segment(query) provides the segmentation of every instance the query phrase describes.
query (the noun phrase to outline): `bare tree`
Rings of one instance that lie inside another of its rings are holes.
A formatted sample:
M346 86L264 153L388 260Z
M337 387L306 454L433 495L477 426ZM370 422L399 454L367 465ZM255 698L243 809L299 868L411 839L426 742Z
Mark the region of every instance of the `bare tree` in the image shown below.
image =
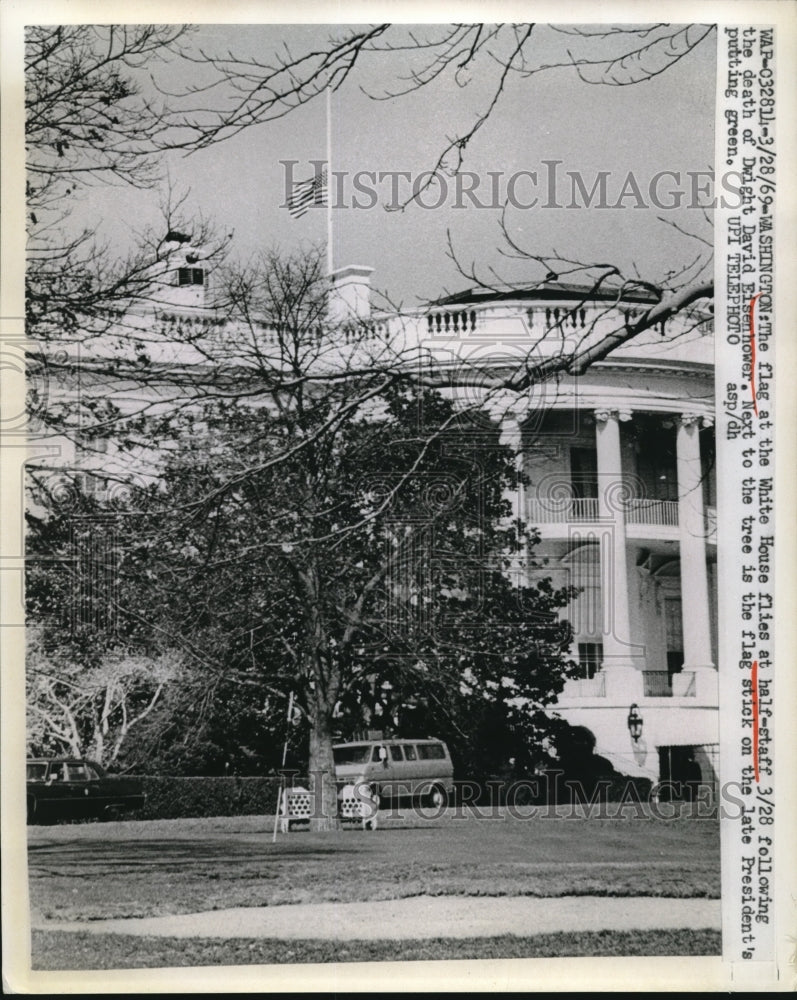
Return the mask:
M475 699L488 698L493 680L515 675L515 695L527 699L529 718L539 724L544 706L562 686L570 628L555 615L571 594L511 573L514 562L533 540L523 525L513 524L505 493L516 481L515 459L490 420L465 411L440 392L438 372L417 377L418 342L395 322L345 320L331 324L322 253L287 258L272 254L242 270L230 270L215 302L226 321L219 326L197 325L180 332L154 324L142 330L147 358L104 336L106 356L89 355L86 367L100 393L112 372L139 405L117 415L112 438L126 450L124 465L143 479L118 519L122 600L114 609L135 635L205 666L209 686L223 673L277 697L293 687L310 731L309 769L321 778L323 809L315 824L321 829L337 823L332 746L336 713L344 704L349 718L363 709L383 681L410 697L435 700L441 711L467 688Z
M500 217L497 245L502 258L533 268L537 276L521 283L501 274L497 268L465 260L455 246L450 229L448 233L448 254L460 274L476 288L498 295L514 292L532 293L560 285L579 289L569 305L534 344L534 350L505 382L507 388L518 391L561 374L582 375L597 361L603 360L619 347L647 331L657 329L664 336L667 322L679 313L684 320L677 336L685 337L711 322L714 295L712 227L711 220L705 209L701 212L696 229L686 230L670 220L659 218L661 223L675 228L698 249L681 265L672 269L663 277L643 277L634 265L632 273L624 272L616 263L582 260L553 251L545 253L528 244L522 244L507 223L506 205ZM598 307L574 344L565 349L552 349L573 318L587 306ZM614 320L613 328L602 325L600 336L595 336L598 321L610 317ZM545 346L544 358L537 352Z
M511 77L527 78L554 71L575 73L584 83L614 86L636 85L666 72L705 40L714 31L713 25L655 25L616 27L606 30L531 24L450 24L418 26L385 23L360 27L344 27L328 37L326 43L298 51L287 44L267 58L257 57L242 58L231 51L223 56L201 48L195 58L218 73L217 82L202 92L231 85L235 97L224 107L210 108L193 119L184 143L206 145L255 125L278 119L321 95L329 87L337 90L346 82L356 83L356 71L364 65L378 64L384 84L379 91L366 91L374 100L391 100L428 86L448 74L464 90L475 78L489 82L485 105L466 128L447 141L432 171L459 169L466 147L497 107ZM553 48L554 55L541 59L537 52L541 38L549 51L559 36L565 41Z
M512 80L528 83L541 74L575 75L585 86L623 87L641 85L667 72L712 37L713 24L674 25L662 23L634 26L590 27L525 24L455 24L413 26L385 24L343 28L329 36L325 44L292 48L287 44L267 58L216 54L202 49L200 59L215 70L236 97L227 107L210 110L195 119L185 141L199 148L251 127L278 119L320 96L326 89L359 86L375 100L395 100L450 78L464 94L469 89L479 91L480 109L433 153L425 181L402 203L404 208L428 187L462 170L469 145L498 109ZM506 223L506 206L495 243L502 254L535 266L536 276L519 279L498 274L483 262L467 266L450 245L451 255L461 274L482 288L531 290L548 280L579 281L585 285L584 302L604 300L608 288L619 304L625 295L647 291L650 301L647 308L606 336L602 344L591 343L571 356L549 355L542 367L529 363L511 383L517 389L560 372L580 373L620 345L697 302L713 298L709 234L686 234L704 243L703 251L666 275L622 274L615 262L579 261L566 254L518 244ZM378 90L362 81L376 69L382 82Z
M36 337L100 322L104 307L123 307L131 295L144 294L152 265L161 263L177 248L166 237L190 235L194 243L208 234L190 233L170 218L161 233L140 235L137 252L125 259L94 243L92 230L71 232L64 217L79 186L107 182L146 186L159 179L158 154L169 148L193 152L255 126L283 117L332 88L358 85L358 70L377 66L384 85L370 97L391 100L451 76L464 92L478 80L488 95L469 124L444 141L424 184L461 169L470 142L498 108L510 80L527 81L542 73L575 74L586 85L633 86L665 73L708 39L714 26L658 24L601 29L528 24L456 24L415 27L382 24L338 29L323 42L295 50L287 44L266 57L220 54L203 46L201 33L184 26L41 26L28 29L26 57L26 122L30 240L27 291L29 333ZM515 246L502 222L503 236L511 252L544 266L543 275L591 271L595 288L603 288L613 273L617 291L643 282L656 293L649 317L642 316L606 344L606 351L661 320L661 315L713 294L711 286L693 268L689 290L682 293L669 281L617 274L613 265L568 261L567 256ZM567 358L561 370L579 370L579 363ZM589 352L585 364L601 355Z
M193 31L189 26L116 25L51 25L27 27L25 54L25 121L28 227L28 256L26 276L26 313L28 336L36 340L100 330L110 308L118 312L151 287L152 269L168 260L188 236L182 207L185 200L170 190L161 200L164 215L162 231L137 234L134 251L126 255L97 241L94 224L78 225L72 216L78 200L99 185L125 185L151 189L162 180L160 154L178 139L184 114L191 114L183 93L166 97L158 91L158 68L163 72L186 59ZM212 241L206 224L200 220L189 235L210 249Z
M44 644L32 633L28 648L27 683L28 743L34 754L57 753L91 758L107 766L116 763L130 739L158 705L167 685L176 681L180 674L180 658L172 653L156 656L137 654L121 648L104 652L95 663L87 663L75 658L75 649L67 646L53 647Z

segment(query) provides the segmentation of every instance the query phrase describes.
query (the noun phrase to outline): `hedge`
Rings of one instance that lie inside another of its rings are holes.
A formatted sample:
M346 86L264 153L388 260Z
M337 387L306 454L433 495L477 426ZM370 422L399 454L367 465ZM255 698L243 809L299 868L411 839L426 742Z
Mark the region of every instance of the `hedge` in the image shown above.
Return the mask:
M274 814L281 779L277 777L190 777L142 776L141 780L147 800L142 807L128 814L132 819L170 819L175 818Z
M145 776L141 778L146 798L144 806L128 814L131 818L148 819L254 815L273 815L276 810L278 790L282 779L275 777L185 777ZM584 793L588 800L595 792L595 781L575 782L562 778L561 773L552 772L547 783L544 776L537 776L529 782L507 782L500 790L497 800L503 802L507 793L514 804L522 804L528 797L529 783L538 793L529 797L537 804L553 801L564 803L584 801ZM633 801L637 798L644 803L649 800L652 783L647 779L616 775L601 780L596 799L603 802ZM484 788L485 801L494 791Z

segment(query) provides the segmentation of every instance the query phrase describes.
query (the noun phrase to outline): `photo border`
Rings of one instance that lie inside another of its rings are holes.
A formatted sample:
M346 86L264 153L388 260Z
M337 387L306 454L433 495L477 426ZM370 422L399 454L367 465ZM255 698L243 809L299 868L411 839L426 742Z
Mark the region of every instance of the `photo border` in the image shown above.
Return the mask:
M0 635L2 662L2 836L4 860L2 894L3 977L7 992L108 993L161 990L168 992L378 991L400 981L402 991L617 990L792 990L796 984L797 867L787 859L797 831L794 795L788 793L797 760L797 732L790 709L797 706L797 675L789 668L796 649L794 569L797 564L797 534L792 525L797 502L797 475L793 441L781 430L776 446L776 522L777 526L775 655L779 694L774 720L778 810L777 898L775 902L777 959L781 978L777 983L758 982L755 963L733 970L719 958L544 959L448 962L208 967L77 972L31 972L23 784L25 745L22 595L21 497L17 443L2 440L2 537ZM383 10L388 20L410 22L515 21L529 15L528 3L343 3L310 2L300 7L286 3L228 2L174 0L131 4L93 0L46 2L6 0L0 8L2 35L2 231L0 340L23 339L25 232L21 60L21 32L23 23L89 22L297 23L370 22ZM796 201L789 185L797 164L794 130L789 125L797 116L797 6L771 0L748 2L591 3L575 0L564 9L559 2L535 2L533 15L557 23L714 21L720 24L775 24L777 31L778 103L778 189L776 260L777 370L777 423L780 428L797 429L797 392L790 391L789 375L797 369L797 300L791 288L795 264ZM24 380L13 370L3 372L4 407L13 406L24 393Z

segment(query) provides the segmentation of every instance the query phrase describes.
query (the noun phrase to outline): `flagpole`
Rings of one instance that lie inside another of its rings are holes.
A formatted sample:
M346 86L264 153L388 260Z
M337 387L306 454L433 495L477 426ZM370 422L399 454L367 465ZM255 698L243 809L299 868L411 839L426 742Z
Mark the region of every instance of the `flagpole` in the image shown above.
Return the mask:
M327 265L328 275L331 279L333 271L332 192L333 181L332 168L332 87L328 85L326 89L326 139L327 147L326 151L327 167Z
M294 692L290 691L287 715L287 719L286 738L284 744L282 758L282 766L284 769L286 762L290 727L292 720L294 700Z
M284 743L282 757L282 768L284 772L286 762L290 728L292 718L294 701L294 692L291 690L288 703L287 718L286 737ZM283 800L287 794L287 788L283 793L283 786L285 783L285 777L283 773L278 791L278 795L273 832L272 842L276 841L278 825L280 820L280 813ZM286 818L287 816L287 807L286 809Z

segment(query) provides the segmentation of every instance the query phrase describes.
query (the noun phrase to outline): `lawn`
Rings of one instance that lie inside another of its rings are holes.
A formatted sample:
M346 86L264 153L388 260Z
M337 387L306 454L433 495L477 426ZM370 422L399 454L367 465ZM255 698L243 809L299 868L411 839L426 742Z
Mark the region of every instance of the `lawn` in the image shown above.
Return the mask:
M718 955L721 949L720 932L710 930L659 930L655 931L605 931L483 938L386 941L348 941L343 945L331 941L303 940L280 941L242 938L219 941L81 933L34 931L31 939L36 971L63 970L120 969L310 963L503 959L597 956L693 956Z
M30 893L33 913L49 919L77 920L184 913L230 907L275 905L295 902L380 900L420 895L554 896L573 895L644 895L719 898L719 829L715 819L672 819L639 818L632 809L629 818L558 818L544 814L529 819L509 816L482 820L469 813L449 810L439 819L381 817L376 833L353 829L331 834L290 833L271 841L272 817L244 817L88 824L28 828Z

